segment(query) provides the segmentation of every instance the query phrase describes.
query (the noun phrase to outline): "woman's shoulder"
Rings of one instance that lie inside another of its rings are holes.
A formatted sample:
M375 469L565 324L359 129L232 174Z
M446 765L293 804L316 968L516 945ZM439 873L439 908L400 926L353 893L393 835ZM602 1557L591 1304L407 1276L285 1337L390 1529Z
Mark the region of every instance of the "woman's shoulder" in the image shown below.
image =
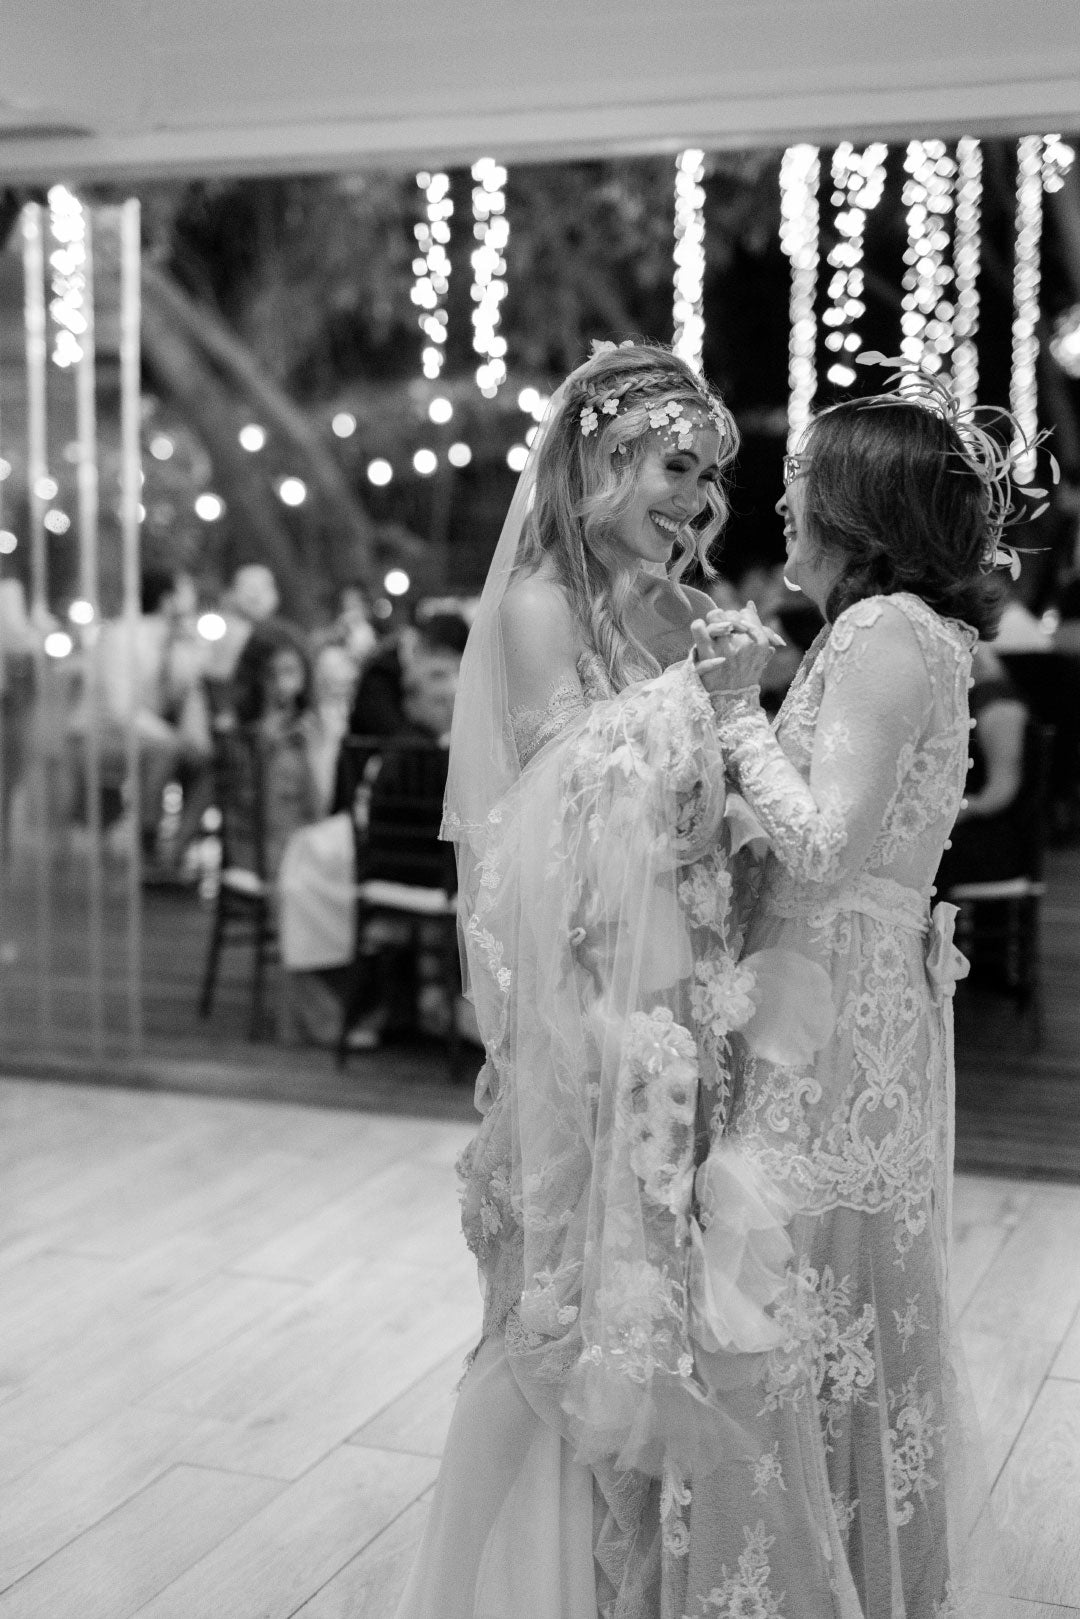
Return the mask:
M975 632L967 625L939 614L920 597L907 591L869 596L851 604L838 615L831 628L829 641L837 650L845 650L862 632L863 638L869 633L874 641L895 646L917 646L925 656L936 650L947 649L950 653L968 658L976 639Z
M899 593L869 596L851 604L840 613L830 627L825 647L824 669L836 678L848 670L877 671L894 683L897 691L913 682L922 690L931 680L945 650L952 656L964 650L960 642L949 636L943 643L935 626L947 623L917 598Z
M533 640L539 637L554 642L556 646L577 648L581 638L576 619L565 591L558 581L538 570L513 580L507 588L500 607L500 616L504 634L510 641Z

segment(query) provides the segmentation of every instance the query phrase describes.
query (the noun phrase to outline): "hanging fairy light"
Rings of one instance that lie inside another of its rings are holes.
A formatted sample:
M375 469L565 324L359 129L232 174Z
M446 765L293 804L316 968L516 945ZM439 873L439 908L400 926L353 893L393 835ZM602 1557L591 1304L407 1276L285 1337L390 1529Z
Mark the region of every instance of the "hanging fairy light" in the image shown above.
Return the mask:
M475 307L472 314L474 351L482 358L476 370L476 382L485 398L494 398L507 373L505 362L507 342L499 332L500 305L507 292L505 253L509 238L505 190L508 171L489 156L475 162L471 171L473 180L472 201L476 245L471 256L473 279L471 294Z
M676 163L674 231L674 352L696 371L701 371L704 338L703 289L705 271L704 152L697 149L687 149L678 154Z
M955 308L953 323L953 390L963 410L970 410L976 403L978 379L978 358L975 339L979 329L979 300L978 281L981 253L982 152L979 140L963 137L957 143L953 253Z
M816 357L817 333L815 306L819 261L819 202L820 160L818 147L804 144L786 148L780 168L781 206L780 242L791 268L789 303L789 360L788 447L791 451L810 417L817 388Z
M1063 141L1059 132L1043 136L1042 161L1041 170L1043 191L1050 193L1058 191L1062 188L1075 160L1075 150Z
M64 186L56 184L48 192L51 237L57 245L49 255L51 275L51 295L49 311L56 328L52 359L59 368L66 369L80 361L83 353L80 339L89 328L85 309L86 291L86 224L83 208L77 197Z
M1015 477L1020 484L1030 482L1036 472L1034 442L1038 429L1037 406L1037 377L1039 298L1040 291L1043 176L1043 137L1029 136L1019 139L1013 287L1012 360L1010 406L1018 428L1012 448L1015 460Z
M884 189L887 148L884 143L872 143L860 152L846 141L835 149L832 161L834 224L839 239L828 253L828 262L833 271L828 288L830 307L823 312L823 323L830 328L825 338L826 347L838 356L827 372L828 381L846 388L856 380L853 363L862 340L853 324L865 313L863 255L866 218L880 200Z
M453 202L449 195L450 183L447 173L421 171L417 176L417 184L425 196L425 216L413 227L419 251L412 264L415 280L411 294L412 302L421 310L418 319L421 332L427 340L421 352L423 375L430 380L438 378L444 363L448 319L446 305L451 267L448 251Z
M944 369L954 346L955 303L950 293L954 279L954 268L948 260L950 241L949 219L953 212L957 162L942 141L933 139L909 141L905 156L906 179L902 196L906 210L908 243L904 256L901 354L911 366L933 374Z

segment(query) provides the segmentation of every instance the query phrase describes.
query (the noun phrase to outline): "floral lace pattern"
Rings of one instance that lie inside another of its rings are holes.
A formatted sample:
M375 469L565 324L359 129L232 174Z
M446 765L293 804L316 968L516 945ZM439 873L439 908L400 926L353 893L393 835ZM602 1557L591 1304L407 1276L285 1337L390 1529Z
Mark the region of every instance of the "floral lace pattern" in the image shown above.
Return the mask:
M928 1492L937 1488L938 1480L931 1475L930 1466L941 1438L942 1427L936 1420L936 1403L932 1390L919 1391L919 1372L915 1372L900 1388L889 1395L889 1410L893 1420L888 1431L889 1503L892 1522L897 1525L909 1524L915 1513L915 1498L924 1502Z
M766 1497L774 1485L785 1493L787 1489L779 1456L779 1441L774 1441L771 1448L763 1452L752 1465L753 1486L750 1494L755 1497Z
M869 1303L856 1313L852 1306L850 1277L838 1282L827 1265L821 1274L805 1265L799 1273L791 1275L787 1292L775 1310L775 1318L785 1333L784 1342L768 1355L764 1380L764 1410L774 1410L786 1402L798 1404L808 1392L817 1400L827 1433L835 1435L845 1407L867 1398L877 1375L870 1340L875 1328L875 1312Z
M931 924L928 900L941 849L960 802L967 762L971 632L938 617L915 597L900 595L860 602L819 635L793 683L773 731L745 694L716 702L718 731L736 781L770 838L758 910L747 931L746 949L791 946L821 963L831 978L836 1021L833 1037L809 1065L786 1068L739 1051L728 1133L793 1200L800 1211L792 1227L797 1257L785 1292L771 1310L784 1340L762 1357L760 1483L772 1491L773 1428L812 1408L823 1435L835 1534L841 1547L878 1523L889 1541L855 1576L861 1612L949 1619L969 1612L945 1501L950 1402L957 1394L941 1336L948 1315L943 1216L952 1043L937 957L952 955L939 913ZM765 1600L732 1607L729 1537L725 1578L712 1594L718 1612L769 1613Z
M771 1572L769 1553L775 1539L767 1534L764 1521L760 1520L753 1526L744 1528L745 1545L734 1571L730 1572L723 1566L721 1583L699 1598L701 1612L696 1617L685 1613L682 1619L701 1619L705 1615L714 1615L718 1619L785 1619L783 1607L784 1594L774 1595L769 1587Z

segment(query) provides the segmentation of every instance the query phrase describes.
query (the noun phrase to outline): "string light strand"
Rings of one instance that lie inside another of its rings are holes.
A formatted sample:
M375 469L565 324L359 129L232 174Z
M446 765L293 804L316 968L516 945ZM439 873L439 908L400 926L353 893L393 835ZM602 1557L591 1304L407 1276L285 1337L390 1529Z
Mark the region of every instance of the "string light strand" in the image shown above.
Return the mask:
M791 452L810 417L817 388L816 356L817 332L815 309L819 263L819 209L820 157L818 147L804 144L785 149L780 168L781 209L780 242L790 264L788 400L788 448Z
M906 179L901 197L906 207L908 244L904 256L901 353L910 366L933 374L945 371L953 349L955 306L950 295L955 273L948 256L950 246L949 217L953 213L956 163L941 140L912 140L905 152Z
M1029 136L1019 139L1013 287L1012 360L1010 407L1018 427L1012 444L1016 481L1029 484L1035 474L1035 441L1038 432L1037 387L1038 328L1040 287L1043 180L1043 137Z
M415 279L411 295L412 301L420 310L418 322L426 342L421 351L423 374L429 380L438 379L444 363L448 320L446 305L451 267L448 249L450 241L450 222L454 209L448 174L422 171L415 178L425 197L425 216L413 227L419 252L412 265Z
M674 295L673 312L674 330L673 351L696 371L701 372L704 337L703 299L705 266L705 230L704 151L686 148L676 159L674 227Z
M81 360L83 352L80 340L89 329L85 309L86 291L86 223L82 205L76 196L61 184L49 189L50 234L57 245L49 255L51 275L51 294L49 312L56 327L52 358L58 368L67 369Z
M978 357L975 339L979 329L979 295L978 282L981 254L982 154L979 140L963 138L957 143L953 254L955 305L953 328L953 389L962 410L970 410L976 404L978 381Z
M863 258L865 228L868 215L878 204L884 191L886 144L873 142L860 152L844 141L833 152L832 165L834 224L838 240L828 253L828 262L833 271L828 288L830 307L823 313L823 322L830 328L825 339L826 347L837 356L827 373L828 380L840 387L850 387L857 377L852 364L863 340L853 325L865 312Z
M507 342L499 332L500 306L507 293L507 264L505 255L509 240L509 226L506 214L506 196L507 170L489 156L475 162L471 171L473 180L472 201L476 245L471 256L473 275L471 295L476 306L472 313L474 350L482 359L476 370L476 382L485 398L494 398L507 375L505 360Z

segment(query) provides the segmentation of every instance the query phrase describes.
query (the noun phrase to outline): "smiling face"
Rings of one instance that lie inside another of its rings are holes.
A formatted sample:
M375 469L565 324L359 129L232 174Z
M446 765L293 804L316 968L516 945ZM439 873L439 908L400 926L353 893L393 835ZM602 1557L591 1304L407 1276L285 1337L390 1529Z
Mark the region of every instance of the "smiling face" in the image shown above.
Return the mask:
M789 587L802 592L824 615L826 602L839 572L839 565L822 548L811 532L805 516L805 473L808 457L804 455L788 457L785 463L785 490L775 509L784 520L784 534L787 556L782 576Z
M695 412L693 432L678 435L669 430L651 431L646 435L643 455L636 469L632 498L616 525L615 538L629 564L668 563L679 531L706 509L710 489L719 481L720 434L707 416Z

